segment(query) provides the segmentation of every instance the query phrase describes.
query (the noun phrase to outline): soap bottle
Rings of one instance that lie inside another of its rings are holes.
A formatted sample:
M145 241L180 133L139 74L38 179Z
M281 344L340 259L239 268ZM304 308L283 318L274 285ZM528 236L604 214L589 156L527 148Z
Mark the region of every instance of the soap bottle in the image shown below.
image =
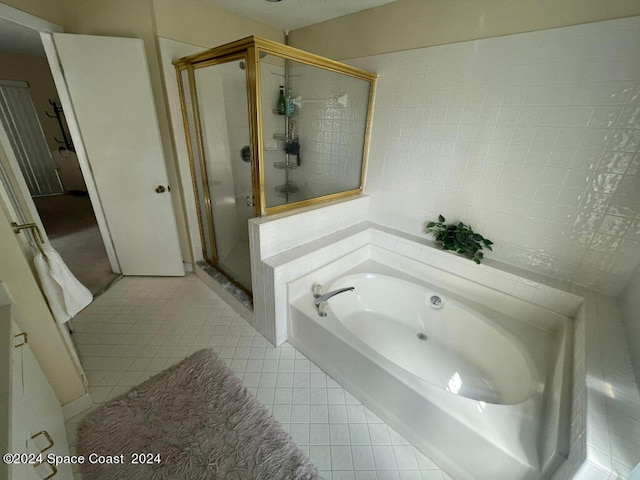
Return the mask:
M295 110L295 106L293 102L292 89L293 88L289 87L287 92L286 103L286 114L287 116L291 116L294 114Z
M284 86L281 85L279 88L280 88L279 96L277 104L277 113L283 116L286 112L286 102L284 92Z

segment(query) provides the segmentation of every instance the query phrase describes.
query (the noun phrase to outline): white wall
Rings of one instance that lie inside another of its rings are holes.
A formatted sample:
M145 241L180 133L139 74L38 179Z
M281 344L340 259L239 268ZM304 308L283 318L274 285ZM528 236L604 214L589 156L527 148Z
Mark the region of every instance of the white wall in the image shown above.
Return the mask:
M599 0L459 0L397 0L379 7L371 8L292 31L290 37L291 46L334 59L339 60L472 40L547 29L640 15L640 3L636 0L617 0L612 3Z
M617 296L640 261L640 34L640 17L616 20L360 58L349 63L379 74L365 194L372 196L371 220L412 233L421 233L426 222L442 214L450 221L462 220L496 242L495 259Z
M640 267L632 275L630 280L617 299L621 312L622 318L625 328L627 341L635 374L637 385L640 385Z

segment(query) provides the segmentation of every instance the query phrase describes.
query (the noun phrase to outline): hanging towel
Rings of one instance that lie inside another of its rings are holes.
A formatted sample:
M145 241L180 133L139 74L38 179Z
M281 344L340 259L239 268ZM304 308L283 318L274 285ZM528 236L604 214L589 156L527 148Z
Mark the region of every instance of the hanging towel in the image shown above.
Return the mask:
M34 263L50 308L56 321L61 324L66 322L72 318L93 300L93 296L89 290L78 281L68 268L60 256L50 245L41 244L45 255L39 252L34 258Z

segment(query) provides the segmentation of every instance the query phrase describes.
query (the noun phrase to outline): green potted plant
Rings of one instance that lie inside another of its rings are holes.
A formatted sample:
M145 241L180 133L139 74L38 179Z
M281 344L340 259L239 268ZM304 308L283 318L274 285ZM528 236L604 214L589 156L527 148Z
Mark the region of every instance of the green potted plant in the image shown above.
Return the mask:
M429 222L426 226L425 233L433 235L436 241L442 245L442 249L456 252L474 261L475 263L480 264L484 256L482 250L485 247L492 251L493 242L474 232L470 226L460 222L448 225L445 224L446 219L440 214L437 222Z

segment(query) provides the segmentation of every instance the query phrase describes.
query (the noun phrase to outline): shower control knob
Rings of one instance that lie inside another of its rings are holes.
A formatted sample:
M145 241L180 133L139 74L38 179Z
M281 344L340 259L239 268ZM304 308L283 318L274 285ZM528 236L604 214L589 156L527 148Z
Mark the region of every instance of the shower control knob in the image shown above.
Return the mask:
M164 186L160 185L155 188L156 193L164 193L166 189L165 188Z

